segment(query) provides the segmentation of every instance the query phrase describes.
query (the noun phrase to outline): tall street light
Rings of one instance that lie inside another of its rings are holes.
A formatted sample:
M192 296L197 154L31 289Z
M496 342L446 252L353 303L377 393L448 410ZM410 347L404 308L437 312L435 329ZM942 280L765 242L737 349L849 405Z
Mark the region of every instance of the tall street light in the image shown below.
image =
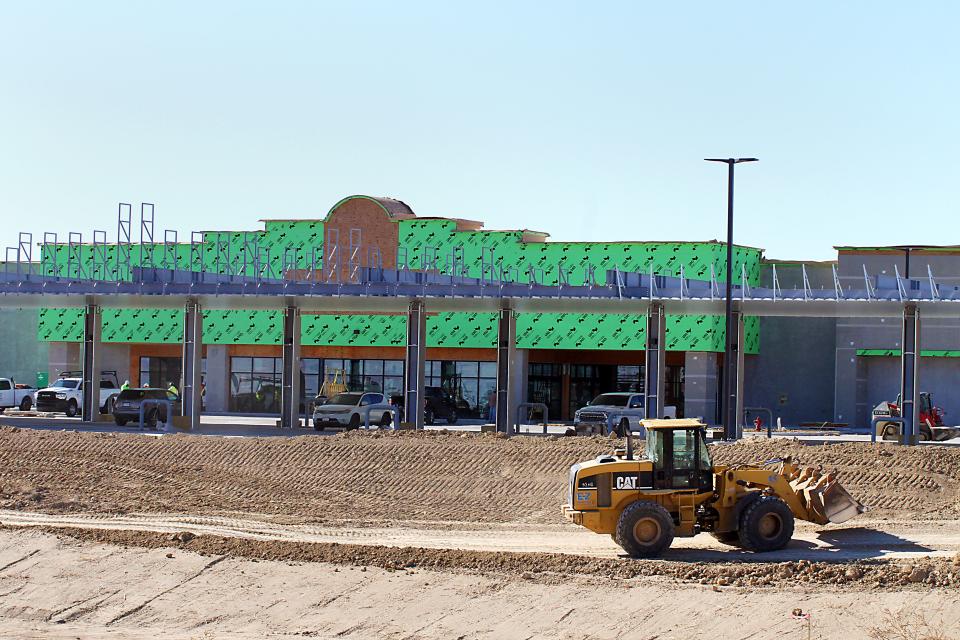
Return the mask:
M737 432L737 424L741 417L735 415L737 403L732 398L731 362L733 357L732 346L733 332L732 293L733 242L734 166L738 163L757 162L758 158L708 158L704 161L726 163L728 167L728 205L727 220L725 310L725 355L723 365L723 396L722 409L724 432L724 438L729 440L734 438ZM743 349L742 344L737 347Z

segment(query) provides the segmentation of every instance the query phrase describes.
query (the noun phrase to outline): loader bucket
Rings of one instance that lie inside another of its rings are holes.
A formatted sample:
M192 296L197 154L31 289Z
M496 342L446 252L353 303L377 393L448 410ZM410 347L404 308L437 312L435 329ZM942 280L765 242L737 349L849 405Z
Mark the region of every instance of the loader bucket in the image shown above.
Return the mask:
M850 495L831 475L826 474L821 481L803 490L803 497L811 516L810 520L822 524L829 522L840 524L844 522L866 510L864 506Z

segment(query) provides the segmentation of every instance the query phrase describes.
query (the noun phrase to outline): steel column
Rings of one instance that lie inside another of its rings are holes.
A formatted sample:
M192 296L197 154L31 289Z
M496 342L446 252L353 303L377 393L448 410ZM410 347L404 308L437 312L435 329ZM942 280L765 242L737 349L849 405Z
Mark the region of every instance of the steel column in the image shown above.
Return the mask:
M644 372L645 418L662 418L664 414L665 368L665 348L666 344L665 333L665 311L662 303L651 303L646 314L645 368Z
M283 325L281 419L280 428L296 428L300 426L300 392L301 316L300 308L289 304L284 311Z
M101 372L100 363L102 316L102 311L100 306L93 304L87 304L85 308L84 319L82 374L82 400L80 409L83 421L96 421L100 410L100 388Z
M512 418L515 413L516 404L513 383L516 354L516 317L512 307L508 302L499 310L498 323L497 350L496 405L495 421L496 431L508 434L512 431Z
M728 376L723 382L725 393L723 409L724 413L724 439L738 439L742 437L743 396L744 384L744 315L739 304L735 302L731 311L731 317L732 331L726 340L729 359L729 366L725 365L724 369Z
M426 354L426 317L423 300L415 299L410 302L407 315L407 340L405 356L404 385L404 422L411 424L418 430L424 428L424 370Z
M189 418L189 426L191 430L199 428L202 402L202 331L203 319L202 308L198 302L191 300L184 307L184 329L182 349L181 410L182 416Z
M900 406L901 416L904 420L901 443L911 445L918 443L919 427L918 377L920 346L920 314L916 305L908 304L904 306L903 316L901 346L901 369L900 392L901 402Z

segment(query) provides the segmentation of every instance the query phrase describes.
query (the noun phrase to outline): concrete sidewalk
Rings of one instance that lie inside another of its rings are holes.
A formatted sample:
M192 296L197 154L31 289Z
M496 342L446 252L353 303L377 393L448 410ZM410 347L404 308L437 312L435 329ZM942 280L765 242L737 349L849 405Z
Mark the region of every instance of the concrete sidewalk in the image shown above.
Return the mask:
M0 426L57 431L67 430L82 432L107 433L126 433L150 435L162 435L168 433L188 433L194 435L228 437L290 437L310 435L334 435L335 431L316 431L310 427L302 427L294 429L281 429L276 426L278 418L274 416L254 415L202 415L200 429L193 431L175 429L163 430L142 429L135 425L118 426L112 422L83 422L78 418L58 417L25 417L0 415ZM870 442L869 433L851 431L819 432L808 430L786 430L772 433L773 438L795 439L805 444L814 445L848 442ZM485 421L477 419L463 419L452 425L441 423L426 427L427 431L480 432ZM519 435L544 436L543 425L520 425ZM567 424L555 423L548 426L546 435L563 435L571 426ZM933 443L920 443L924 446L936 445L960 446L960 437L948 441ZM743 438L767 438L766 432L744 431Z

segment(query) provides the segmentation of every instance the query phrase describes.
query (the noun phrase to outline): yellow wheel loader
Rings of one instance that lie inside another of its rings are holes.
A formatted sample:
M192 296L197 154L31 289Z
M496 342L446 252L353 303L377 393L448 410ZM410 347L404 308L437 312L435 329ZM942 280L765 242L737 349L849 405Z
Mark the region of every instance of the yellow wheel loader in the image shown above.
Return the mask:
M849 495L832 476L810 467L802 468L788 458L757 465L713 466L705 440L705 425L694 419L642 420L647 435L645 457L634 459L632 437L628 435L626 449L571 466L569 476L568 500L562 512L572 522L602 534L609 534L631 557L654 557L668 549L675 536L690 537L702 532L712 533L718 540L760 552L784 548L793 536L795 518L820 524L843 522L865 511L865 507Z

